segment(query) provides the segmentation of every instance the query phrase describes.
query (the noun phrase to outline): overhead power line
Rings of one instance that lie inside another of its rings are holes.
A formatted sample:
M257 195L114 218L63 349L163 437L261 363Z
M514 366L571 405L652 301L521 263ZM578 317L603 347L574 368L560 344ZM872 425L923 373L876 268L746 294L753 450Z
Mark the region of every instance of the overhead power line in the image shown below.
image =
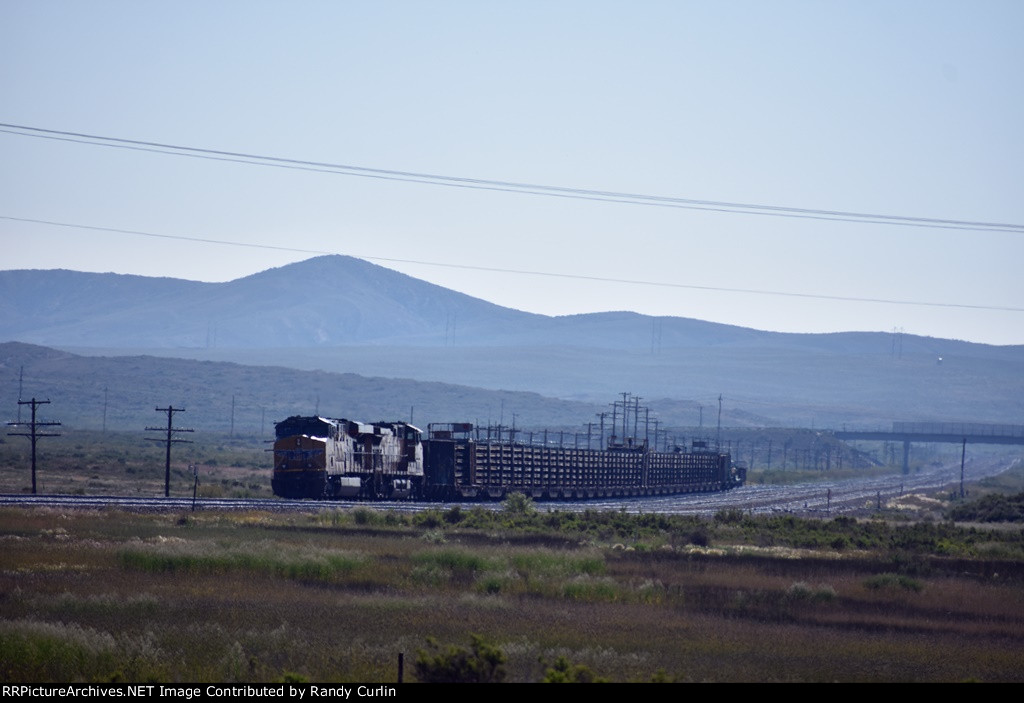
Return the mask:
M165 485L165 497L169 497L171 454L171 445L175 443L193 443L189 440L175 438L174 433L183 432L194 432L193 429L174 428L173 423L173 414L176 412L185 412L185 408L174 408L172 404L165 408L155 408L155 412L167 412L168 419L166 430L161 427L147 427L145 431L155 431L162 432L166 431L166 439L146 438L150 441L157 441L164 442L166 446Z
M1024 233L1024 224L947 219L743 203L610 191L404 171L229 151L97 135L4 123L0 123L0 132L15 135L164 154L265 166L442 186L508 192L586 200L753 215L946 229L1016 233Z
M31 443L31 464L32 494L37 494L37 483L36 479L37 469L37 440L42 437L58 437L61 433L39 431L39 427L50 427L61 426L60 422L52 421L46 422L37 420L37 409L39 405L49 404L51 400L38 400L34 397L29 401L18 400L19 410L21 405L31 405L31 419L30 423L12 422L6 424L13 426L25 424L29 425L29 432L9 432L10 436L23 436L29 438Z
M966 304L820 294L688 284L669 282L595 276L557 272L517 269L388 257L360 255L355 258L378 262L410 264L443 268L578 280L682 289L840 301L932 307L1018 312L1024 312L1024 308L1018 307ZM4 215L0 215L0 219L21 222L182 241L288 252L315 255L350 255L342 252L310 249L157 233L72 223L67 223Z

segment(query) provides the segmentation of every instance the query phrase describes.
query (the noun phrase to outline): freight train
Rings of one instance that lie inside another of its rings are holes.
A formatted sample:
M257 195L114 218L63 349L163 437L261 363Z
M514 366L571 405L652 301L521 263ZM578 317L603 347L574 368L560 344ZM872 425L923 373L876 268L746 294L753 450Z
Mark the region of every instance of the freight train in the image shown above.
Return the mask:
M498 500L515 491L536 499L569 500L723 491L744 485L747 469L733 464L729 453L710 448L704 442L693 442L689 448L676 446L667 451L652 451L644 440L602 441L602 450L515 441L515 433L481 436L471 423L429 424L427 439L419 428L404 422L363 423L344 419L294 416L276 424L272 486L275 496L299 499L431 500L435 501Z

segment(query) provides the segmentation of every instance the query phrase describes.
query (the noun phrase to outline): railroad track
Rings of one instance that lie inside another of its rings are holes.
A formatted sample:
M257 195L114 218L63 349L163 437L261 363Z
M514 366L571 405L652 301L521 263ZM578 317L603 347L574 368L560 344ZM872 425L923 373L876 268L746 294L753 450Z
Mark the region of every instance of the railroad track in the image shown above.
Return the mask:
M541 510L624 510L631 513L651 513L712 515L723 509L739 509L756 514L780 513L823 514L839 514L872 507L880 500L884 501L904 494L958 487L960 477L960 464L950 464L928 469L914 474L791 485L749 485L726 492L629 499L611 499L580 502L544 502L537 505ZM116 509L145 512L185 512L193 510L193 498L187 497L32 495L2 494L0 505L51 507L70 509ZM258 510L274 512L308 512L352 508L359 506L410 512L450 507L453 503L416 503L412 502L372 503L353 501L314 502L279 499L226 499L200 498L195 501L195 510ZM965 471L965 480L974 481L1001 473L1018 464L1020 460L983 458L969 462ZM500 509L501 503L471 503L491 509Z

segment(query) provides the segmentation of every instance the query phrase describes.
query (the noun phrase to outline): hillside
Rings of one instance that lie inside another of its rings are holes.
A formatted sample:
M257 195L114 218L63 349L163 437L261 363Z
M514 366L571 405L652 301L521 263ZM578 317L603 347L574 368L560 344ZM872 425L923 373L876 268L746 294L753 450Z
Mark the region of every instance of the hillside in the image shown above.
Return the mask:
M527 391L604 406L624 391L636 393L660 409L670 398L689 408L685 424L697 423L697 406L716 407L718 394L724 395L724 405L739 424L762 424L807 427L884 427L894 420L990 422L1020 424L1024 414L1024 362L966 356L945 356L941 365L932 354L904 354L901 359L884 354L854 354L796 349L746 348L676 348L651 355L650 350L616 350L570 347L457 347L453 348L351 345L342 347L248 350L229 349L167 350L71 349L79 354L145 354L363 374L369 376L413 378L496 390Z
M477 334L533 316L497 306L347 256L320 257L224 283L203 283L174 279L64 271L0 271L0 338L51 345L162 347L223 347L310 346L360 343L445 344L446 325L456 324L479 330Z
M13 420L17 412L19 376L23 372L23 398L50 399L52 404L42 407L41 414L78 429L102 429L105 420L107 429L133 430L160 423L155 407L185 407L185 415L176 416L176 425L226 433L232 426L233 412L235 433L247 436L271 436L273 423L294 414L320 414L369 421L384 419L412 419L425 428L428 422L474 421L498 423L504 413L505 424L511 424L513 413L537 426L578 426L591 418L601 407L583 403L547 398L534 393L489 391L451 384L359 376L355 374L248 366L232 363L140 356L86 357L24 343L0 343L0 405L5 421Z
M66 271L0 271L0 338L57 347L85 356L163 356L444 383L492 390L520 391L581 401L600 409L625 390L649 400L672 399L696 416L699 406L715 404L720 393L733 416L746 422L802 426L883 425L893 420L974 421L1019 424L1024 416L1024 346L1001 347L903 334L897 354L892 335L883 333L781 334L696 320L616 312L550 317L500 307L351 257L322 256L221 284ZM266 379L254 378L254 384L226 391L266 396ZM399 407L413 404L400 393Z
M24 398L52 401L39 407L39 420L61 422L61 437L44 441L45 452L63 452L75 465L84 454L83 437L99 435L99 430L124 433L114 444L135 443L137 452L162 435L146 433L144 427L163 427L167 416L155 409L169 405L186 410L174 417L175 427L195 429L194 439L217 451L225 450L227 433L248 447L260 447L273 436L274 423L294 414L318 414L366 421L410 419L424 430L433 422L470 421L484 429L488 424L516 425L522 439L586 446L588 432L596 447L600 434L599 412L609 409L607 404L567 401L527 392L493 391L448 384L216 362L142 356L86 357L24 343L0 343L0 406L7 422L16 419L19 375L23 372ZM860 468L880 459L813 430L764 428L768 420L728 404L723 411L722 446L740 453L751 466L771 465L773 441L776 467L789 456L789 467L825 466L830 461ZM716 419L709 407L703 428L698 428L698 408L690 401L645 399L651 408L650 424L645 426L643 414L636 428L641 435L685 444L695 438L717 438ZM27 442L0 437L0 444L10 441L6 462L26 462ZM606 414L604 429L611 434L611 413ZM257 466L267 459L256 449ZM28 418L28 408L22 408L22 421ZM90 461L107 461L107 453Z
M319 256L224 283L205 283L175 279L56 270L0 270L0 339L63 347L137 348L299 348L350 345L437 347L452 346L554 346L630 350L697 348L732 349L793 349L850 354L891 355L892 335L882 333L785 334L677 317L653 317L630 312L610 312L550 317L502 307L352 257ZM963 355L1020 361L1024 358L1024 347L1002 347L903 335L902 354Z

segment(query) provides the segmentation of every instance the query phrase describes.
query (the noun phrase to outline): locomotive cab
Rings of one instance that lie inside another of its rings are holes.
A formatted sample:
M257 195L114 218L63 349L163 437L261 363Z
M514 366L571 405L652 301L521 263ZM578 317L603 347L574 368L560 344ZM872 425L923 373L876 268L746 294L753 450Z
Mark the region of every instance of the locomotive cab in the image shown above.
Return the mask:
M419 497L423 474L423 457L419 429L409 424L400 422L382 422L369 424L341 419L293 416L277 424L274 448L274 470L272 484L274 494L286 498L341 498L406 499Z

